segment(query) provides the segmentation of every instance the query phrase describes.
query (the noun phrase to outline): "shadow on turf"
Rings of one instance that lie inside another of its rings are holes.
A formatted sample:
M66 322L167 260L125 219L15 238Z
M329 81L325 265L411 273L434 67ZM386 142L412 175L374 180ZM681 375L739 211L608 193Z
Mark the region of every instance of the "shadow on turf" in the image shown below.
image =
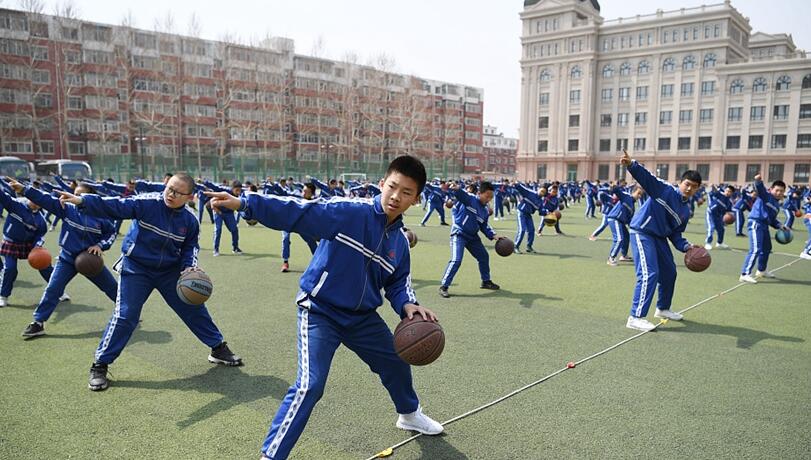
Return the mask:
M746 328L703 323L684 320L681 321L682 327L669 327L663 330L668 332L691 333L707 334L731 336L737 338L736 348L749 349L760 341L767 340L774 340L797 343L804 342L804 339L796 337L774 335L767 332Z
M139 328L133 334L127 344L130 345L138 343L159 344L164 344L172 341L172 334L166 331L146 331ZM100 339L105 331L96 331L94 332L87 332L76 334L56 334L46 333L42 338L71 339Z
M450 287L451 300L455 297L464 298L496 298L517 299L523 308L531 308L534 300L564 301L562 298L536 293L516 293L502 287L501 289L495 291L479 289L474 293L459 293L459 288ZM413 279L412 284L414 290L429 287L439 287L440 281L436 280L427 280Z
M111 308L106 308L69 302L67 303L60 303L54 313L54 317L49 321L52 323L58 323L70 316L77 313L88 313L109 310Z
M155 381L115 380L114 385L120 387L156 390L173 390L192 391L205 394L222 394L221 398L215 400L199 408L190 414L185 419L177 421L177 427L186 428L239 405L256 401L269 396L281 401L285 395L290 384L283 380L273 376L255 375L246 374L241 368L218 366L212 366L206 373L178 379Z
M458 450L445 439L446 435L438 436L419 436L416 440L420 447L421 451L421 459L465 460L469 457Z

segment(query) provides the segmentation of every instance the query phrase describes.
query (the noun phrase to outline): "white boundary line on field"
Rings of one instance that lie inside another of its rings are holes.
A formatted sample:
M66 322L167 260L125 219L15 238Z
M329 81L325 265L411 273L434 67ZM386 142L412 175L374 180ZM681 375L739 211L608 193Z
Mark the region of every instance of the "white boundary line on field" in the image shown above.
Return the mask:
M517 389L497 399L452 418L442 423L445 426L484 410L524 391L548 380L566 371L576 368L576 366L598 357L644 335L654 331L660 326L667 323L668 319L662 319L655 326L654 330L640 332L598 352L574 362L569 363L564 367L542 378ZM709 302L735 290L740 287L749 284L744 282L739 283L719 293L698 302L678 312L682 314ZM392 455L394 450L424 435L419 433L385 449L365 460L372 460L385 457ZM795 258L795 259L771 271L777 272L794 264L803 259L789 254L784 254Z

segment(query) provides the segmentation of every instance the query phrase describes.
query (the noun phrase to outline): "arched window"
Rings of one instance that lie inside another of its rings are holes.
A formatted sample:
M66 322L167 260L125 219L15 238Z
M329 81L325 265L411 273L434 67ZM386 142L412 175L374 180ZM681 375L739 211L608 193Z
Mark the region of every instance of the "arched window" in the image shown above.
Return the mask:
M666 58L664 62L662 68L663 72L673 72L675 69L675 62L673 58Z
M730 87L730 93L733 94L738 94L743 92L744 88L744 84L742 80L738 79L737 79L732 82L732 83Z
M758 78L753 81L753 92L765 92L767 89L767 82L765 78L761 77Z
M620 66L620 75L625 76L630 75L632 67L630 63L626 62Z
M790 88L791 83L791 79L788 75L784 75L780 77L779 77L776 83L776 91L788 91Z
M647 75L650 71L650 65L648 61L643 60L639 63L638 68L638 74L643 75Z
M609 78L613 76L614 72L614 67L610 64L608 64L603 67L602 74L603 78Z
M811 74L805 75L802 81L802 89L811 89Z
M576 66L571 69L570 75L572 79L580 79L582 76L582 72L579 66Z
M707 53L704 58L704 62L703 66L706 68L711 68L716 66L717 58L715 54L713 53Z
M539 81L547 81L551 80L552 77L551 74L548 69L545 69L541 71L539 79L541 80Z
M694 56L690 55L687 55L683 60L683 70L691 70L695 68L696 64L696 60Z

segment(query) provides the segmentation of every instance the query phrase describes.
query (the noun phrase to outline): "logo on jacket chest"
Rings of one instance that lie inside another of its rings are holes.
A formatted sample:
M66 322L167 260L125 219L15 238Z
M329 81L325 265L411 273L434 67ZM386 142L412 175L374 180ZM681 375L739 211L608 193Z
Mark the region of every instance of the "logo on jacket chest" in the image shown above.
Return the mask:
M396 254L394 249L390 249L387 254L388 258L392 261L394 261Z

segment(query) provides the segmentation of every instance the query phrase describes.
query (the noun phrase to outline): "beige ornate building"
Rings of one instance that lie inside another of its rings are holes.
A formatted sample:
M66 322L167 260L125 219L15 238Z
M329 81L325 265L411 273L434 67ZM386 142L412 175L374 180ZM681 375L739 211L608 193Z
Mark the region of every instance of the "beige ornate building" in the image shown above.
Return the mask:
M748 18L731 6L730 2L604 21L597 0L525 0L522 14L522 101L517 173L521 179L614 180L625 176L616 161L618 151L624 148L666 180L674 181L686 169L697 169L708 182L748 182L761 170L769 180L782 179L790 183L808 184L811 171L811 60L797 48L789 34L752 33Z

